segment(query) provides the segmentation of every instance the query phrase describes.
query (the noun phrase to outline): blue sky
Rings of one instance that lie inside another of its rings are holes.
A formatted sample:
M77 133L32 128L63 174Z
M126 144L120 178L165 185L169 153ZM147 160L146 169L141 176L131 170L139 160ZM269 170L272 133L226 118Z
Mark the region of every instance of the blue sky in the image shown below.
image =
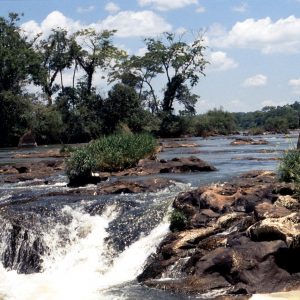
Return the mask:
M250 0L246 1L232 0L122 0L107 1L100 0L0 0L0 15L7 16L8 12L15 12L24 13L21 23L23 29L32 34L42 31L46 34L53 27L65 27L72 32L85 26L92 26L100 30L105 28L118 30L116 37L116 43L131 53L141 53L144 45L142 41L144 36L156 36L165 31L189 32L201 30L205 31L205 42L207 46L206 56L210 64L205 71L206 77L201 78L199 85L193 91L201 96L197 106L198 113L202 113L212 108L221 106L225 109L231 111L249 111L259 109L267 105L282 105L296 101L300 101L300 0Z

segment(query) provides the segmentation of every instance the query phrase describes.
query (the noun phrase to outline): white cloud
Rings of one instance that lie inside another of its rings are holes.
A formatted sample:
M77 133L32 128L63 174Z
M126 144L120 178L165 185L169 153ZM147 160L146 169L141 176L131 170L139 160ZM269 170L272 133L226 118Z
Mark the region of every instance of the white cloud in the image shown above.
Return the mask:
M72 33L84 27L83 26L79 21L74 21L74 20L63 15L61 12L57 11L53 11L39 24L35 21L33 20L26 22L21 25L21 29L25 32L28 37L31 38L35 37L37 34L42 33L43 37L47 36L51 33L51 29L59 28L63 28L67 30L68 32Z
M81 6L77 8L77 12L80 13L85 13L93 11L95 8L95 6L91 5L86 7L81 7Z
M204 7L200 5L198 5L196 9L196 12L199 13L204 13L206 11L205 7Z
M243 3L237 6L235 6L231 9L235 12L242 13L246 12L248 8L248 4L247 3Z
M108 2L105 6L105 10L109 12L111 14L112 14L116 13L120 11L120 8L116 3L112 2Z
M166 22L163 18L151 11L141 11L137 12L129 11L123 11L113 16L109 16L100 23L98 27L101 27L107 29L116 29L117 31L116 36L123 37L154 36L166 31L172 31L172 26Z
M300 78L298 79L293 79L289 80L289 81L288 85L292 87L293 91L291 91L295 94L299 95L300 93Z
M243 84L242 85L246 87L255 87L264 86L266 85L268 80L267 76L261 74L257 74L257 75L250 77L244 80Z
M282 106L288 104L284 101L278 100L267 99L269 100L265 100L261 102L262 107L271 106Z
M150 6L154 9L160 10L163 11L168 10L181 8L192 4L196 5L198 4L198 0L138 0L139 5L142 6Z
M24 32L31 38L42 32L44 37L50 35L51 29L59 27L66 29L69 33L73 33L81 29L90 27L100 31L104 29L117 29L116 37L135 37L154 36L166 31L171 31L173 27L161 17L153 12L145 10L137 12L129 11L124 11L112 16L111 15L104 19L96 23L87 24L83 24L78 21L72 19L65 16L60 11L54 11L47 16L40 24L32 20L22 24L21 27Z
M300 52L300 19L294 16L290 16L284 19L280 19L274 22L268 17L256 20L251 18L241 22L237 22L231 29L231 30L221 35L211 37L209 41L210 45L213 46L228 48L230 47L260 49L262 53L266 54L278 52L291 53Z
M227 56L227 53L220 51L215 51L217 52L213 52L209 53L208 58L209 63L210 63L207 67L208 71L224 71L235 68L239 65L233 59Z
M180 27L176 29L176 34L181 35L185 35L183 34L187 33L188 30L187 29L183 27Z

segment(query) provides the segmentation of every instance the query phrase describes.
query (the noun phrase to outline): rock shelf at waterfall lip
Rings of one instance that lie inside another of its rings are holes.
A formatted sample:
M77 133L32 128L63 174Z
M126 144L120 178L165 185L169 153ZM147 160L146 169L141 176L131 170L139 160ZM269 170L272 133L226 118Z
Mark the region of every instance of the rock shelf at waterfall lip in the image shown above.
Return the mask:
M300 254L300 227L299 198L292 185L287 183L279 182L275 173L264 171L254 171L242 175L229 182L202 187L179 194L173 202L174 209L179 215L184 216L184 224L177 228L173 226L173 231L166 236L159 246L155 255L149 258L143 272L139 275L138 280L148 286L185 294L202 295L213 291L226 290L226 297L220 295L220 299L231 299L230 296L241 297L232 299L248 299L251 294L280 292L300 289L300 263L298 258ZM178 260L184 261L176 271L176 277L172 278Z
M53 160L46 160L34 162L27 162L23 163L21 162L10 165L4 165L0 166L0 183L14 183L26 181L32 181L36 179L44 179L40 182L47 184L50 176L62 173L64 169L64 162L62 158Z

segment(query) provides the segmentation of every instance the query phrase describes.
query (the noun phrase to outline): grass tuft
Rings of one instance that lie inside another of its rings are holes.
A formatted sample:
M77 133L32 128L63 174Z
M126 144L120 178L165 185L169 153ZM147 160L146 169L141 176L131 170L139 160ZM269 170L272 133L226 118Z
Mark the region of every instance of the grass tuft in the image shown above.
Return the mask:
M154 154L157 146L157 142L155 138L147 134L128 134L124 133L120 134L110 135L94 141L87 145L73 152L70 159L67 162L67 174L70 180L77 180L77 179L91 176L91 173L96 171L103 172L110 172L123 170L127 168L134 167L140 159L150 156Z

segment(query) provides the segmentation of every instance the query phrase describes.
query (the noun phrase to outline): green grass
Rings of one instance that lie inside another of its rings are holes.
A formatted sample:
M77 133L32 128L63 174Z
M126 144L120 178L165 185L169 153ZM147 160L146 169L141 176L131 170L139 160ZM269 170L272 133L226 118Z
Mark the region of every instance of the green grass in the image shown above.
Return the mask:
M134 167L138 162L141 159L154 154L157 144L156 139L147 134L116 134L114 135L110 135L94 141L87 145L73 152L70 159L67 162L67 176L72 180L82 177L91 176L91 173L96 171L105 172L119 171L127 168Z
M296 149L292 149L287 151L286 151L283 156L282 160L279 167L279 176L282 181L289 182L293 182L297 184L300 184L300 151Z

